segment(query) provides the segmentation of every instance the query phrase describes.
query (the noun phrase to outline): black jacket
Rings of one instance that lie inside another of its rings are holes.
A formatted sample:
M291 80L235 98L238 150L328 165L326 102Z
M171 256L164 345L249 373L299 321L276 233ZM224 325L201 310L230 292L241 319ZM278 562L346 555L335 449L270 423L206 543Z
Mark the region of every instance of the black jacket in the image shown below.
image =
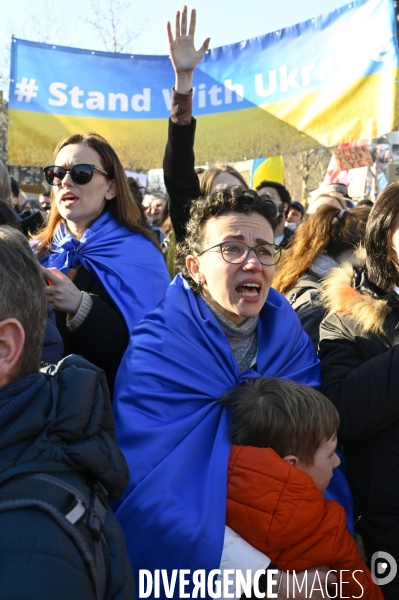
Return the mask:
M320 278L310 271L300 277L293 288L286 294L286 297L297 314L304 330L310 337L317 352L319 340L319 330L320 324L325 314L325 311L320 300L320 293L321 289Z
M295 230L291 229L290 228L285 226L284 229L284 236L280 244L279 244L283 249L288 247L289 245L292 241L292 239L291 239L295 232Z
M164 176L165 185L167 189L170 199L170 215L177 242L185 238L186 232L185 228L189 217L190 201L197 198L201 195L198 176L195 171L195 164L194 145L196 125L196 121L193 117L190 124L184 125L175 124L169 119L168 139L163 162Z
M338 408L341 419L339 439L345 446L345 453L348 464L348 478L353 494L358 521L357 529L364 537L369 560L372 553L383 550L390 553L399 561L399 297L393 292L388 294L371 283L364 268L346 263L332 273L325 281L325 305L330 311L321 324L319 353L322 373L322 391ZM385 586L383 591L387 598L399 598L399 587L396 579L393 585Z
M85 291L91 294L93 301L91 310L81 325L71 332L66 326L66 314L55 310L57 327L61 334L64 344L64 355L75 354L82 356L105 372L110 393L112 398L116 374L129 340L128 328L122 314L102 285L81 265L78 268L74 283L80 291Z
M49 473L79 488L83 493L88 494L85 478L93 478L101 482L112 499L120 496L127 485L128 475L126 463L116 443L112 412L104 375L101 371L80 357L67 357L56 367L49 367L32 397L13 396L11 404L15 413L10 421L9 414L4 415L4 404L0 402L0 415L2 424L0 434L0 479L4 481L15 475L33 471ZM18 600L81 600L94 600L94 593L88 570L80 552L64 530L46 513L39 509L29 508L0 513L0 598ZM134 586L122 532L112 512L109 508L105 520L104 532L110 553L110 571L106 596L106 600L134 600Z

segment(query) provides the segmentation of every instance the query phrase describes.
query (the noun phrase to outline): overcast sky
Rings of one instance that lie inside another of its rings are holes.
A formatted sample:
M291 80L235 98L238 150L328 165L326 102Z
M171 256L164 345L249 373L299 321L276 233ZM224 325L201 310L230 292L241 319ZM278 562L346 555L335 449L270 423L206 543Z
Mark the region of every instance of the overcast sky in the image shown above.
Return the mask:
M0 86L8 97L9 51L9 40L12 34L17 38L96 50L107 50L97 28L89 23L99 17L99 23L105 26L111 0L70 0L66 3L53 0L3 0L1 8L0 31L0 72L3 76ZM349 3L344 0L198 0L195 6L197 10L197 31L196 38L200 46L206 37L211 36L211 48L248 39L274 31L330 11ZM114 4L127 6L120 13L122 23L119 27L119 38L134 33L138 34L137 39L131 42L126 51L141 54L168 54L165 21L174 19L175 11L182 8L175 0L129 1L113 0Z

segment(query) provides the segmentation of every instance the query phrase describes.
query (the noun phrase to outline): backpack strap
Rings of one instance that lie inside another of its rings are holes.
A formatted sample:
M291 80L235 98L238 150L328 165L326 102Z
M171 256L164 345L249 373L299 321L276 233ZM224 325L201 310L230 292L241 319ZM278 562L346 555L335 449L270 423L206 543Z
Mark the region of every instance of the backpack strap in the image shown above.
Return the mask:
M91 486L91 498L89 502L85 495L75 487L49 474L39 473L20 476L7 481L0 486L0 512L28 508L37 508L49 514L72 539L79 550L88 568L95 592L96 600L103 600L105 596L110 561L108 548L102 532L107 509L107 491L97 482Z
M292 307L300 297L306 292L310 290L316 291L320 291L318 289L313 286L307 286L302 288L301 288L296 292L292 292L287 298L287 299Z

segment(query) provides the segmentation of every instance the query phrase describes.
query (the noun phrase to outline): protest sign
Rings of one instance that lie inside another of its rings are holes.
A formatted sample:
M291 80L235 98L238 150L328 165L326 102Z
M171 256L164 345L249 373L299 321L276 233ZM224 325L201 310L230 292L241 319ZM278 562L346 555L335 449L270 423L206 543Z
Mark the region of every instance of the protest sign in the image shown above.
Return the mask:
M337 165L340 170L346 170L363 167L368 167L373 165L373 163L371 155L367 148L363 146L354 147L337 148L333 150Z

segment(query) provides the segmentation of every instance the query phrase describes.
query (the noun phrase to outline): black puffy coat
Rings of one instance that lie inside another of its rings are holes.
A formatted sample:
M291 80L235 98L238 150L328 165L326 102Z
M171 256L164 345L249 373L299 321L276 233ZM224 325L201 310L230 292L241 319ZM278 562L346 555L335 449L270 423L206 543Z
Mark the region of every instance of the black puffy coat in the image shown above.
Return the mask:
M320 278L311 272L307 272L298 279L295 285L286 295L286 297L295 311L301 323L304 330L310 337L317 352L319 340L319 329L321 321L325 315L325 311L320 300L320 293L321 289Z
M399 564L399 297L393 292L387 294L368 280L365 268L347 263L332 272L325 282L325 303L330 312L321 323L319 352L322 374L322 391L338 408L341 419L339 439L345 446L345 453L348 465L348 478L352 491L358 520L356 528L363 535L368 559L377 551L384 551L393 555ZM393 583L382 588L385 598L399 599L399 582L397 577Z
M115 438L114 424L109 396L103 372L80 357L70 356L54 367L49 367L38 390L15 418L7 419L0 430L0 480L4 481L17 474L34 471L50 473L78 488L85 494L90 494L84 480L89 477L101 482L108 492L110 499L121 495L128 483L128 472L125 460L118 448ZM61 527L46 513L38 509L30 508L0 513L0 598L18 600L84 600L94 600L94 592L87 567L77 547ZM133 578L121 529L112 512L109 508L103 526L110 554L110 571L105 600L134 600ZM3 416L3 403L0 403L0 416Z

